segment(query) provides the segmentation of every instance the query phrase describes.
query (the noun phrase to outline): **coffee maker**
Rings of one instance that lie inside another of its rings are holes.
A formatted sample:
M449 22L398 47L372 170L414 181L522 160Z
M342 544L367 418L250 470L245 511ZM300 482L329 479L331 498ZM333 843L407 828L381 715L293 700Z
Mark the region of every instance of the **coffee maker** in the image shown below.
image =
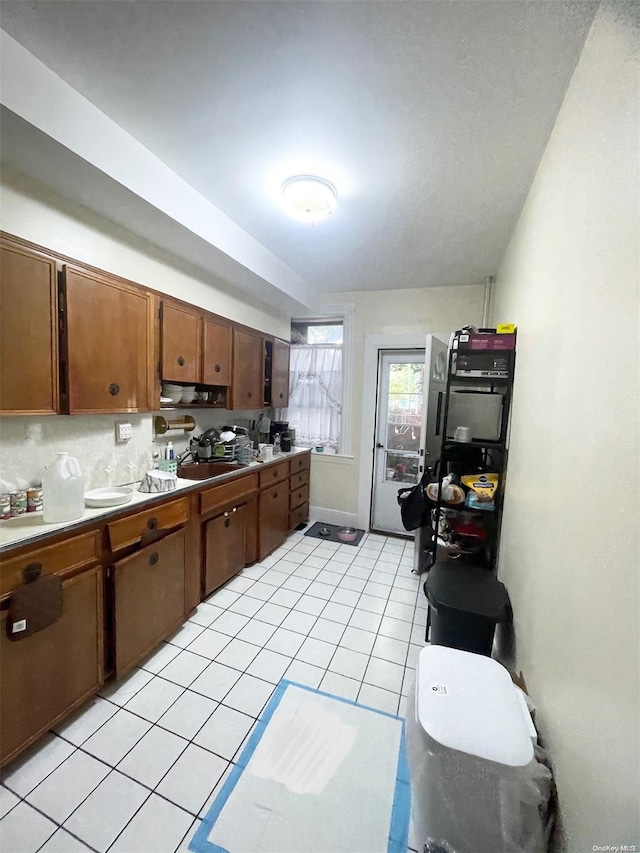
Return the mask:
M269 443L272 444L274 443L274 436L279 433L281 436L286 433L288 433L289 427L289 423L284 421L272 421L270 426L269 437Z

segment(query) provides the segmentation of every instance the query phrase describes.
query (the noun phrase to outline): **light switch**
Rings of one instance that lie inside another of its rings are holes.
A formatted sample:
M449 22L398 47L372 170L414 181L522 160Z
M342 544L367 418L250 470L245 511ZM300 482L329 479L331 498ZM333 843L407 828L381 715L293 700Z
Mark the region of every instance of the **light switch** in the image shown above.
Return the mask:
M128 422L116 422L116 442L120 443L124 443L132 438L132 424Z

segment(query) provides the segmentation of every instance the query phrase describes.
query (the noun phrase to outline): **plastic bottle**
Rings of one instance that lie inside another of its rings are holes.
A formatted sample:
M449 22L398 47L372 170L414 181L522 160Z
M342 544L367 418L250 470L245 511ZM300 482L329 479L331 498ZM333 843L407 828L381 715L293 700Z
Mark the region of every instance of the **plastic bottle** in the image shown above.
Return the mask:
M70 521L82 517L84 513L84 478L77 460L66 452L58 452L56 460L50 466L46 466L42 479L43 495L43 519L45 523Z
M166 449L166 460L173 460L174 458L174 449L171 441L170 440L167 444Z

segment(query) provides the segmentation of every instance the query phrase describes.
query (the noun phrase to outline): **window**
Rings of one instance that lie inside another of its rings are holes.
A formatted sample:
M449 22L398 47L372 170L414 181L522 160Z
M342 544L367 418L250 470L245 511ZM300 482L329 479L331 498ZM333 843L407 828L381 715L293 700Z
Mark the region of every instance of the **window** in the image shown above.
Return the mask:
M290 361L290 381L289 404L287 417L290 425L296 432L296 445L314 447L321 445L337 454L341 449L343 402L343 322L339 320L292 321L292 343Z

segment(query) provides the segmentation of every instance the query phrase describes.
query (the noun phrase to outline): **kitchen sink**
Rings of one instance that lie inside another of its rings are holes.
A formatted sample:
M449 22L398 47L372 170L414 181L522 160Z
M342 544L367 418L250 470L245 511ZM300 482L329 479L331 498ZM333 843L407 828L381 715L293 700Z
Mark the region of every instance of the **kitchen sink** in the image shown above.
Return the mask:
M179 478L194 480L201 480L222 475L245 468L246 466L236 462L216 461L211 462L189 463L178 467L177 474Z

